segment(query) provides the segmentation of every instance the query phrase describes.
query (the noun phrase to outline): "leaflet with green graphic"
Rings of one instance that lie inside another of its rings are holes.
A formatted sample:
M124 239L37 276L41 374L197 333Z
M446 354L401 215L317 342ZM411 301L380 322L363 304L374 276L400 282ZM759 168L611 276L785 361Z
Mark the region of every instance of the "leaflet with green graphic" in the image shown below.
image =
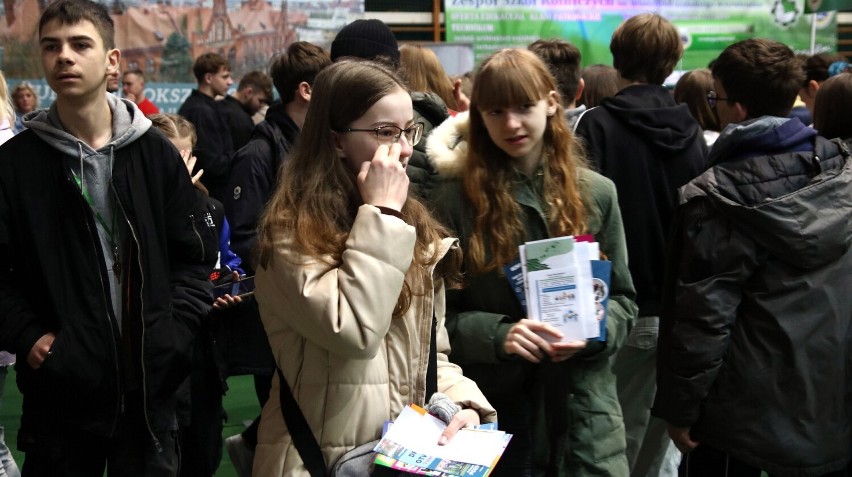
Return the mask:
M590 259L598 257L590 255L597 244L589 243L575 243L573 237L561 237L540 241L526 243L523 247L524 264L526 269L525 280L529 296L528 305L529 319L540 321L554 327L563 335L560 341L566 342L597 338L600 332L596 311Z

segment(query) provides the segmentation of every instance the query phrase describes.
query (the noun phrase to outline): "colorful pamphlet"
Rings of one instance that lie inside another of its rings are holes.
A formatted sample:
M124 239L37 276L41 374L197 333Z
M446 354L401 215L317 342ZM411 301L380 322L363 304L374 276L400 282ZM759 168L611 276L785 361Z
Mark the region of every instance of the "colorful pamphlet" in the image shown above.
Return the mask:
M487 477L497 462L511 439L511 435L499 430L480 429L460 429L447 445L438 446L438 441L446 426L444 422L428 413L418 406L411 404L402 411L399 416L392 424L374 449L377 453L376 464L421 475Z

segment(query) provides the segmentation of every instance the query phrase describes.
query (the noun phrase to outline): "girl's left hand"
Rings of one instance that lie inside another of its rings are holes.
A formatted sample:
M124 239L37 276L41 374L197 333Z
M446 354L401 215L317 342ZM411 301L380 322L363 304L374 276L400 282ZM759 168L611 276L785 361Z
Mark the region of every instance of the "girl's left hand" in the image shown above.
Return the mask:
M464 409L455 414L455 415L442 434L438 442L439 445L446 445L461 428L472 427L476 426L480 424L479 414L474 409Z
M196 157L192 155L192 150L181 150L180 154L187 168L191 178L193 184L196 184L205 171L201 168L193 177L192 172L197 161Z

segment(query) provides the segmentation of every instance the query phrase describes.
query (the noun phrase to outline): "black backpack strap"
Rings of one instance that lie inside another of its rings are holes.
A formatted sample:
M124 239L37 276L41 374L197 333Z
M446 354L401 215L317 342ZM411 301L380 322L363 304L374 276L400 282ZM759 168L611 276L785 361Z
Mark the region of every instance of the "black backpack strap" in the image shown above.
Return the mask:
M436 344L437 324L437 319L433 312L430 341L429 356L426 378L426 389L425 402L427 405L433 394L438 391L437 364L437 348Z
M327 468L320 447L295 399L283 373L280 368L276 368L280 383L280 404L283 416L292 440L311 477L327 477Z

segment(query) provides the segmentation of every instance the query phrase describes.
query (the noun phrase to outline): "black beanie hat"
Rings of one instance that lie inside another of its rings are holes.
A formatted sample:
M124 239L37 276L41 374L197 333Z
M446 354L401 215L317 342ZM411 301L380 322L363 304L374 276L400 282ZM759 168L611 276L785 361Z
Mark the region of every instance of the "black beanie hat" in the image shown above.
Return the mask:
M392 31L381 21L377 19L358 19L342 28L337 35L331 46L331 58L333 62L339 58L349 56L371 60L379 56L389 56L397 65L401 59L397 41Z

